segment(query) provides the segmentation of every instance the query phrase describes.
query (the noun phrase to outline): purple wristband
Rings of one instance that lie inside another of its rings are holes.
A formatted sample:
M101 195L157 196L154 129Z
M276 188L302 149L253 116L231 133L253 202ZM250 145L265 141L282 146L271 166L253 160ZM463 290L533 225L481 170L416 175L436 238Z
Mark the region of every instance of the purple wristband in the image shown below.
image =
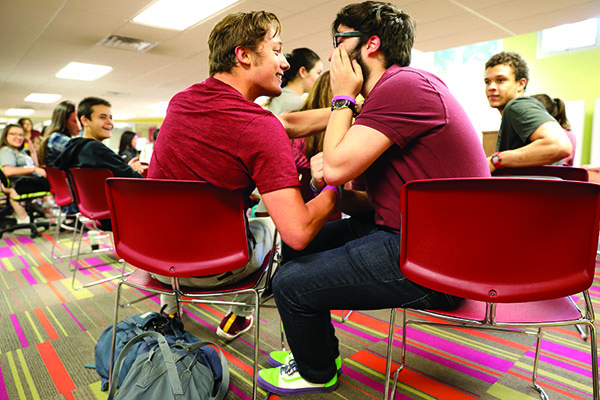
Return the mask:
M336 194L337 200L339 201L341 197L338 188L336 186L328 185L321 190L321 192L322 192L327 189L329 189L333 190Z
M337 100L347 100L351 102L355 105L356 103L356 101L354 97L343 95L336 95L338 96L334 96L332 100L332 103Z

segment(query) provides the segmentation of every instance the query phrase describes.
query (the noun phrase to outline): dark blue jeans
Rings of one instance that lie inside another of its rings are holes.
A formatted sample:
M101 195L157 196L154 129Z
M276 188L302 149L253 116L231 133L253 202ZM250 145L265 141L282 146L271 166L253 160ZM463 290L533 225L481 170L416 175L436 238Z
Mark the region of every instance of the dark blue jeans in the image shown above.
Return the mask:
M325 383L331 380L336 373L335 359L340 355L334 328L331 321L330 310L361 310L409 307L418 308L450 308L459 303L459 299L419 286L404 278L399 269L400 234L377 229L371 215L331 222L326 225L305 250L297 253L284 245L283 254L285 263L274 278L273 291L289 345L302 378L314 383Z

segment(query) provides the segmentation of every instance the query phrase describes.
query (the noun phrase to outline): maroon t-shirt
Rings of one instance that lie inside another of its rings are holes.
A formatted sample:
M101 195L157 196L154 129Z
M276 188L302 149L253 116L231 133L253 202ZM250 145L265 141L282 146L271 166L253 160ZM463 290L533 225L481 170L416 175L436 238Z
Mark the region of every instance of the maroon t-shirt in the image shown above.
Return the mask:
M153 151L149 172L149 178L189 180L203 180L228 190L241 190L248 195L257 187L261 194L288 187L300 186L288 136L279 120L269 111L246 99L230 85L214 78L209 78L203 82L196 84L177 94L171 99Z
M353 188L367 191L376 212L375 217L376 223L396 231L400 231L399 198L400 190L406 182L418 179L461 177L490 177L488 165L481 143L473 126L463 109L443 82L433 74L412 68L393 65L388 69L369 94L354 124L371 127L392 139L395 143L374 162L353 184Z

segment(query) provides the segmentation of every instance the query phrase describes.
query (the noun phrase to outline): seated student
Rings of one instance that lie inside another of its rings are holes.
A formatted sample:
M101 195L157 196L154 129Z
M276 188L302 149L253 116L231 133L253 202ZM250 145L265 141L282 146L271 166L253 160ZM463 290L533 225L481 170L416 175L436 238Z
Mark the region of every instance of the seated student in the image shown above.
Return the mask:
M304 101L303 94L309 92L323 71L323 64L318 55L313 51L307 48L297 48L290 53L285 55L290 67L284 74L282 80L282 92L279 96L270 98L264 107L275 114L281 114L285 112L297 110L303 105ZM304 154L305 142L304 138L295 138L291 139L292 145L292 150L297 168L307 168L310 166L308 160Z
M337 207L353 217L327 223L306 248L290 257L286 250L284 237L283 266L274 277L273 293L291 351L271 352L268 362L275 367L259 371L258 384L266 390L277 395L327 392L336 389L341 361L339 345L331 318L331 310L342 309L366 310L397 307L452 308L461 300L415 284L403 276L399 268L400 232L399 198L404 183L415 179L489 176L486 159L476 131L462 108L441 80L428 72L409 67L414 39L414 20L391 3L368 1L345 6L337 15L333 25L334 45L330 67L333 97L331 116L326 130L323 153L311 159L312 178L317 191L327 185L340 185L353 179L353 190L344 190ZM366 100L353 124L355 99L359 92ZM450 229L433 225L430 229ZM359 182L362 190L356 190Z
M37 153L33 145L33 140L37 137L41 136L41 132L33 129L33 124L32 119L25 117L19 119L17 123L23 128L25 135L24 149L33 160L35 166L40 166Z
M562 166L573 166L576 147L576 140L575 135L572 131L566 113L565 102L558 98L553 98L546 94L537 94L530 96L533 98L541 102L544 106L546 110L558 123L562 127L570 141L572 146L572 150L570 155L562 160Z
M111 170L115 177L144 178L141 174L144 168L136 157L127 163L112 150L101 142L106 139L111 137L113 128L111 105L108 101L94 97L87 97L80 102L77 108L78 119L83 127L83 136L72 138L68 143L65 149L55 161L55 166L59 169L66 171L71 168L105 168ZM102 220L101 225L102 229L109 229L109 220Z
M9 178L11 182L11 188L3 188L4 193L9 194L9 201L17 217L17 224L29 223L30 219L25 210L17 201L13 200L14 196L30 193L50 191L50 187L45 172L42 168L35 167L32 159L23 149L25 138L25 134L21 125L9 124L4 129L0 141L0 165L5 176Z
M136 133L132 131L124 131L121 137L118 154L120 156L127 162L139 156L139 152L136 147L138 137Z
M485 80L486 94L490 107L498 109L502 117L495 153L488 158L489 166L491 172L503 167L515 167L538 166L550 164L560 164L563 159L571 154L572 148L570 141L563 129L551 115L547 113L543 105L534 99L524 95L529 78L527 64L519 54L511 52L501 52L491 57L485 64Z
M271 245L275 226L283 240L298 250L307 245L325 223L338 197L337 188L329 187L306 205L303 201L288 135L278 117L253 102L258 96L276 96L280 94L282 77L289 66L284 56L280 36L281 24L274 14L262 11L230 14L216 24L209 36L209 78L174 95L170 102L150 163L149 178L201 180L230 191L240 191L247 199L256 187L271 218L254 218L249 221L249 248L252 255L248 265L226 276L203 278L181 281L182 285L208 286L220 283L232 283L254 272L261 264ZM251 329L253 308L235 306L218 325L217 333L228 341ZM311 113L318 117L311 122L311 129L322 129L331 111ZM307 116L299 116L298 120L285 121L295 134L302 134L301 121ZM177 309L171 295L160 300L168 305L166 312L173 314Z
M54 163L56 159L64 150L68 144L71 138L79 134L80 129L77 117L76 108L75 104L68 100L61 102L54 108L50 124L45 131L44 138L39 156L40 164L45 166L54 167Z

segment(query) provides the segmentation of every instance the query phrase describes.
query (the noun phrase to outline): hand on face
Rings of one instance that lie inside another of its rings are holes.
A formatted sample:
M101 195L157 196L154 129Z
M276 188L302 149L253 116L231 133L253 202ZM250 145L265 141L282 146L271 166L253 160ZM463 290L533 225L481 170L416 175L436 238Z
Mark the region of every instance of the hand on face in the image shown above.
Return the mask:
M330 69L331 79L331 87L334 96L341 95L345 95L355 97L359 94L363 84L363 77L362 70L359 64L356 60L350 60L348 53L343 46L339 46L334 49L331 59Z

